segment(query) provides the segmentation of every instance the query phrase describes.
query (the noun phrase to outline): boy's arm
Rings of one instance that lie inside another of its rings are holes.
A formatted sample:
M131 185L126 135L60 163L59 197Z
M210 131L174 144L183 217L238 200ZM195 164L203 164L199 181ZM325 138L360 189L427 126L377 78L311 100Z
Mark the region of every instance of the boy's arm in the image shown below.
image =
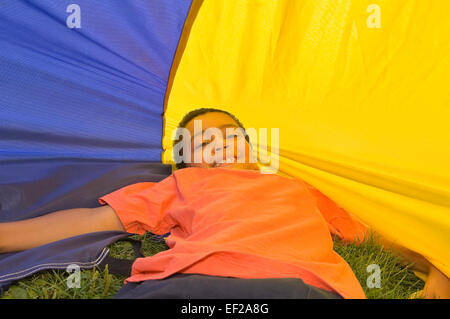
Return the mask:
M59 240L91 232L118 230L116 231L124 231L124 228L114 210L108 204L97 208L80 208L57 211L43 216L15 222L0 223L0 253L19 251L25 250Z

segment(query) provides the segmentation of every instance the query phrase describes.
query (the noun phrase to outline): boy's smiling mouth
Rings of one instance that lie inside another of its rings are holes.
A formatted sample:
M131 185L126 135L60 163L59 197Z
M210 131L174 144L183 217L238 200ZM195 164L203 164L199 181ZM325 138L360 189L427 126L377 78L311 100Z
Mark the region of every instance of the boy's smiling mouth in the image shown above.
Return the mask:
M225 167L234 165L238 163L238 159L237 159L233 157L229 157L225 159L225 160L217 162L213 164L213 167Z

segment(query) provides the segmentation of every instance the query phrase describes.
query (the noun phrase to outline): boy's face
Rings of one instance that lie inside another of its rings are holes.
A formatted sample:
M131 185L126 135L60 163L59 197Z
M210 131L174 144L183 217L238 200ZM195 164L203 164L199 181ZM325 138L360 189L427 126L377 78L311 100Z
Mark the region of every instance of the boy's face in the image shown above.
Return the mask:
M186 163L186 167L193 167L214 168L218 167L225 168L236 169L259 170L257 164L250 162L251 149L243 134L243 130L239 129L239 125L227 114L219 112L209 112L201 115L194 118L187 123L185 127L190 132L191 138L191 159L190 163ZM202 133L209 128L215 128L221 132L222 142L217 140L215 134L209 137L204 134L199 134L198 129L195 131L195 121L201 121L201 125ZM232 132L240 132L240 134L226 134ZM201 158L201 162L193 160Z

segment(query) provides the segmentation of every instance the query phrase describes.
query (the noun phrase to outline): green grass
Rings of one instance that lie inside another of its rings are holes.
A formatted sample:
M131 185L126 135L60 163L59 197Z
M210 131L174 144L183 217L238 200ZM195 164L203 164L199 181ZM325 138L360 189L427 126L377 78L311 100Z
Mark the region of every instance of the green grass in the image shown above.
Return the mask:
M334 250L345 259L352 269L360 283L368 299L409 299L413 293L423 289L425 283L415 275L411 269L412 264L404 266L398 257L378 244L373 234L369 234L367 238L363 243L345 244L338 240L334 240ZM372 269L367 267L370 265L375 265L379 266L380 282L379 288L373 286L373 281L369 277L376 272Z
M364 243L346 245L336 239L334 248L350 265L369 299L408 299L412 293L422 289L424 285L423 281L416 277L409 267L402 265L397 257L377 244L371 235ZM125 277L110 274L107 268L103 270L95 269L81 271L81 277L80 288L67 288L67 280L70 274L64 271L48 271L36 274L30 277L15 283L2 295L0 299L97 299L112 298L123 285ZM152 234L148 233L142 236L134 236L135 239L139 239L143 241L142 251L145 256L150 256L168 248L164 243L154 242ZM125 259L132 259L134 255L130 242L119 242L110 246L110 254L114 257ZM369 288L366 282L372 273L367 271L367 266L371 264L379 265L381 280L380 288Z
M112 298L119 290L122 286L126 277L110 274L107 268L103 270L95 268L90 270L81 270L80 288L68 288L67 283L70 274L64 270L54 270L37 273L12 285L9 289L0 296L0 299L97 299ZM132 238L142 240L142 253L146 256L151 256L168 248L165 244L152 240L155 236L149 233L142 236L132 236ZM121 241L109 246L111 256L123 259L134 259L134 253L130 243L125 241Z

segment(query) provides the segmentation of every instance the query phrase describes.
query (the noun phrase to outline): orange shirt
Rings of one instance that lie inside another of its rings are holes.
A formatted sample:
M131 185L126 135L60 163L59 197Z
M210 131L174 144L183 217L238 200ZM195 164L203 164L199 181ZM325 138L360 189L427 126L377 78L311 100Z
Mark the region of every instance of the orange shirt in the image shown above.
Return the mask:
M365 294L350 267L333 249L331 233L335 233L348 241L364 236L366 228L333 202L311 186L302 181L271 174L262 174L256 171L215 168L187 168L176 171L170 176L158 183L145 182L127 186L100 198L100 202L109 204L115 211L128 232L142 234L146 231L161 235L170 232L170 236L166 240L169 249L150 257L139 258L134 262L128 282L165 278L175 273L190 273L239 278L300 278L307 284L338 293L345 298L365 298Z

